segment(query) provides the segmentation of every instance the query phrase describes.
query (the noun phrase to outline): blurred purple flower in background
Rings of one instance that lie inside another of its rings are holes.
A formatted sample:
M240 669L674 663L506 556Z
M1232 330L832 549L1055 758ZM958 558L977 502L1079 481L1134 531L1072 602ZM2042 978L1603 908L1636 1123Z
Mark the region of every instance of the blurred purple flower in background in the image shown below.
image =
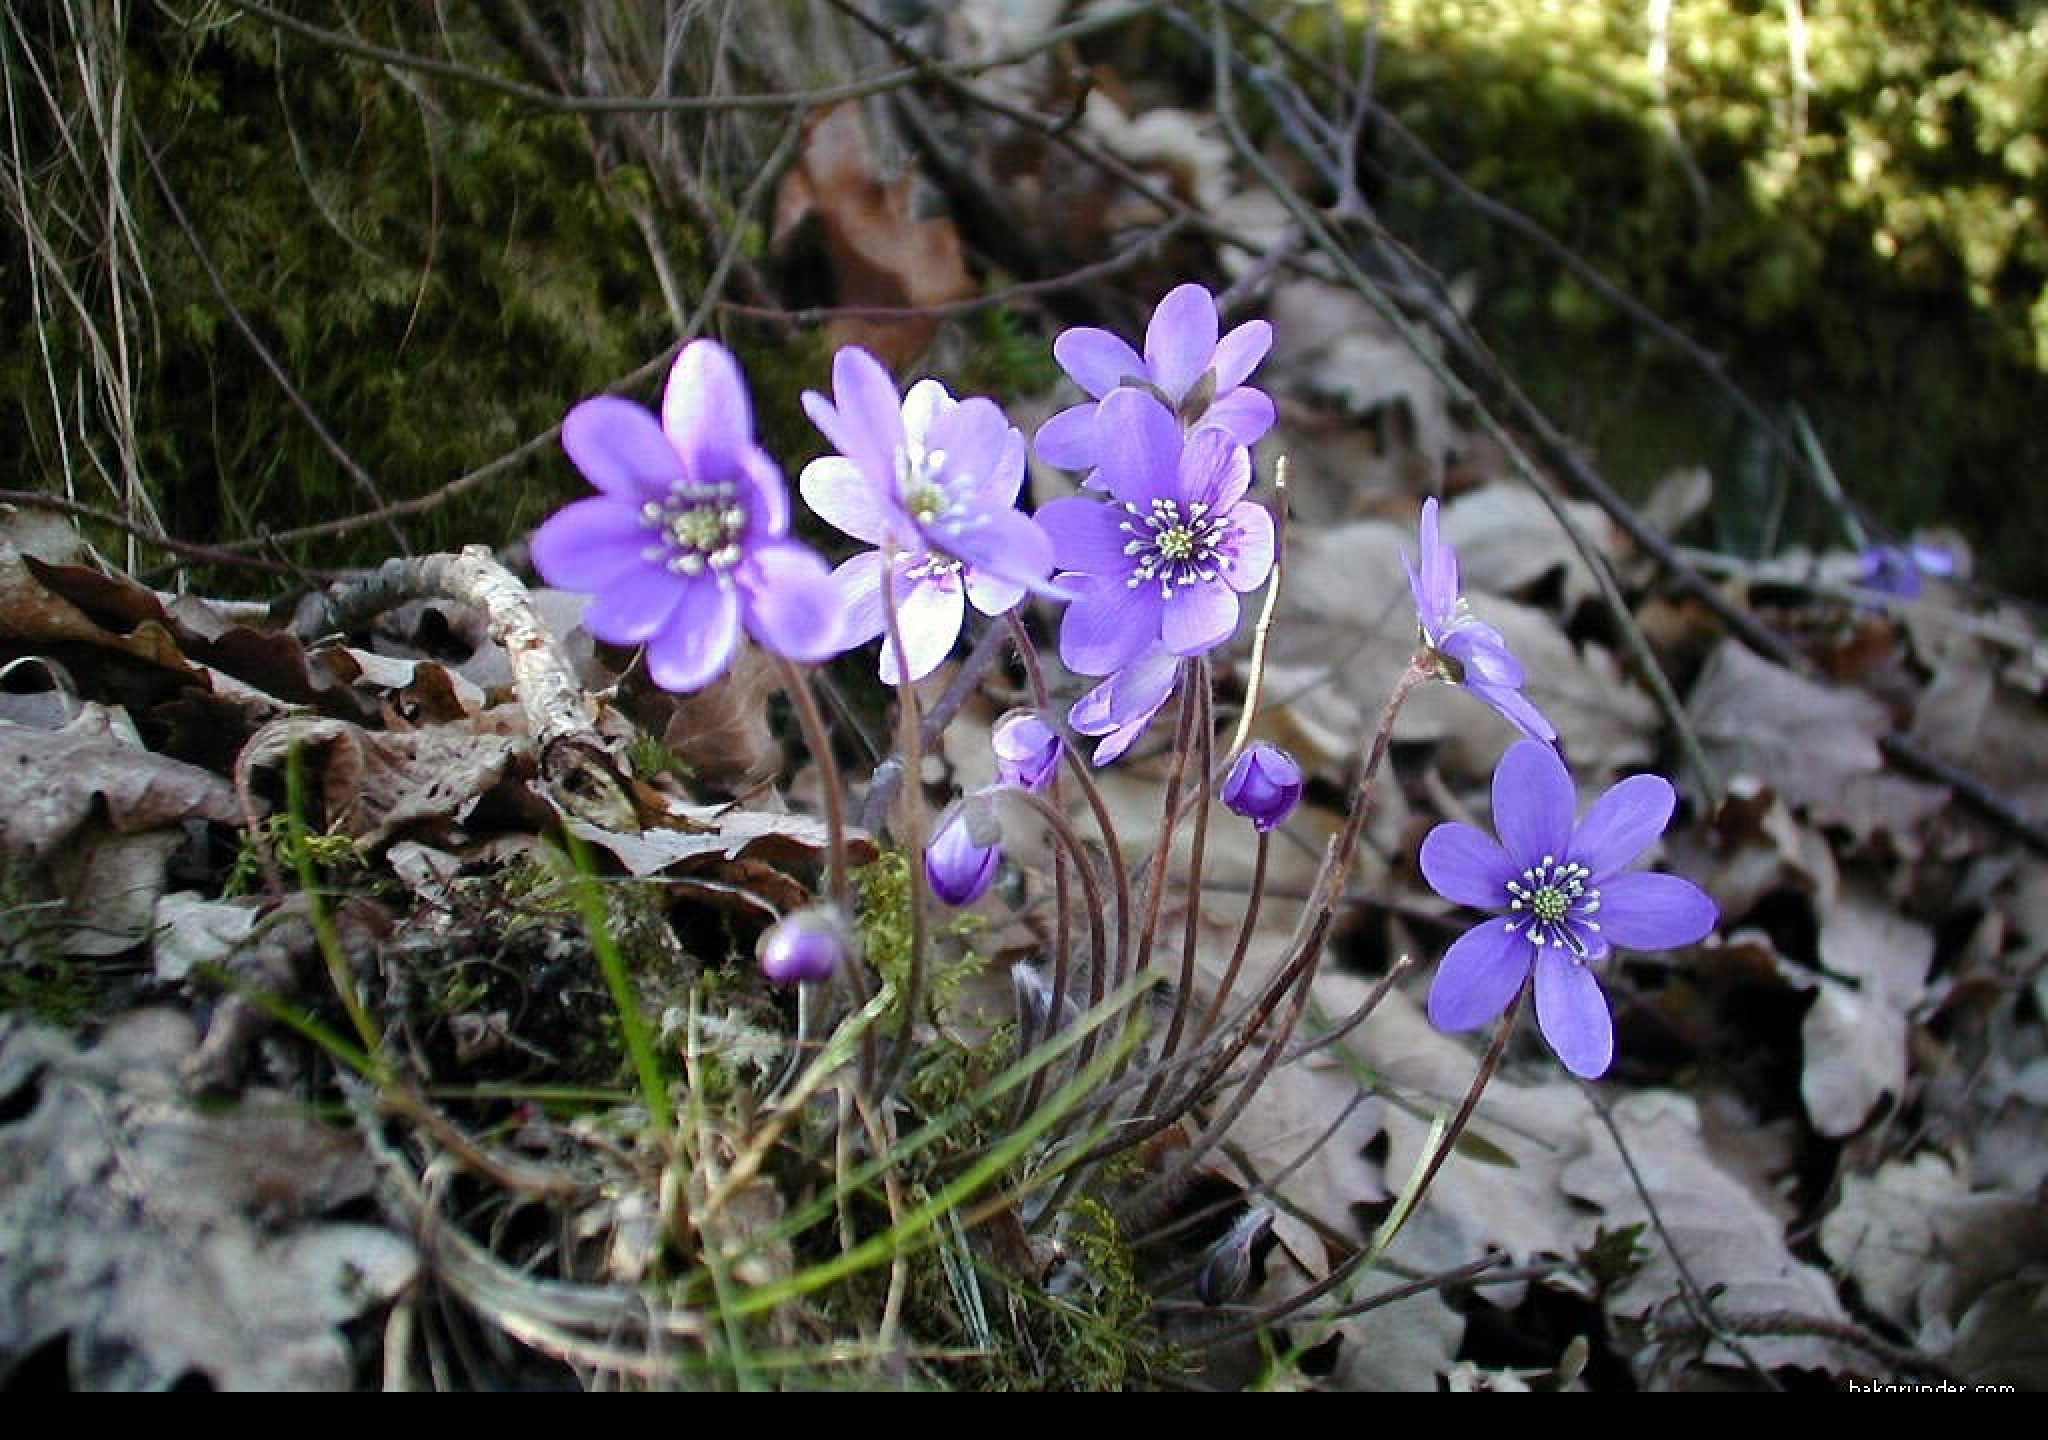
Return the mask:
M1458 560L1454 549L1439 537L1438 502L1433 496L1424 502L1419 532L1420 559L1412 564L1403 556L1424 642L1435 657L1439 675L1473 692L1532 739L1554 743L1557 732L1549 720L1521 692L1527 676L1498 630L1474 617L1461 592Z
M1264 585L1274 562L1275 531L1269 512L1245 498L1253 476L1249 451L1219 428L1205 428L1185 437L1167 413L1143 394L1126 388L1102 401L1105 442L1099 472L1111 495L1106 499L1078 496L1053 501L1037 515L1053 543L1063 582L1074 595L1063 619L1059 642L1062 659L1076 674L1112 675L1157 646L1181 657L1198 655L1230 639L1239 623L1239 595Z
M849 648L883 635L880 676L891 685L902 679L882 597L883 570L887 565L909 680L921 679L941 664L958 638L967 601L987 615L1002 615L1043 582L1053 565L1052 543L1034 520L1015 509L1027 466L1024 438L992 401L980 397L957 401L937 380L920 380L901 398L883 364L863 350L847 346L834 357L832 398L806 391L804 408L839 453L812 461L801 474L800 487L807 504L828 523L877 549L846 561L836 572L846 606L845 639Z
M1568 1070L1586 1079L1604 1074L1612 1059L1614 1025L1593 966L1615 946L1654 951L1695 942L1710 932L1719 919L1716 904L1699 887L1679 876L1627 869L1665 831L1676 801L1670 782L1652 774L1629 777L1602 794L1575 823L1576 795L1568 768L1549 745L1524 740L1507 750L1492 780L1493 819L1499 840L1466 823L1440 823L1425 839L1419 858L1424 875L1439 894L1455 903L1496 913L1453 943L1443 957L1427 1001L1431 1021L1447 1031L1467 1030L1494 1019L1514 1000L1533 970L1538 1028Z
M1249 746L1234 763L1219 792L1223 804L1234 813L1251 820L1258 832L1270 832L1292 815L1304 791L1304 777L1300 766L1288 752L1263 741Z
M742 628L768 650L799 661L820 661L841 651L838 593L821 558L788 537L789 501L781 471L754 441L750 399L733 356L713 340L696 340L683 348L670 372L661 417L622 397L602 396L578 404L563 421L562 442L572 461L601 494L569 503L541 526L530 545L535 569L553 587L595 593L582 623L598 640L647 647L648 671L658 686L677 692L701 689L729 668Z
M1932 544L1914 543L1906 546L1883 544L1869 546L1861 552L1859 582L1864 587L1910 600L1921 592L1924 576L1947 577L1954 575L1957 567L1955 557L1947 548Z
M1271 348L1272 326L1262 319L1245 322L1219 338L1220 322L1213 295L1201 285L1180 285L1161 300L1148 325L1142 355L1113 333L1092 326L1069 329L1056 339L1053 352L1064 370L1092 399L1054 415L1034 437L1042 460L1059 468L1080 471L1097 467L1108 430L1098 404L1119 388L1132 387L1158 400L1186 430L1205 424L1221 427L1239 444L1254 445L1275 424L1276 410L1270 396L1243 383Z

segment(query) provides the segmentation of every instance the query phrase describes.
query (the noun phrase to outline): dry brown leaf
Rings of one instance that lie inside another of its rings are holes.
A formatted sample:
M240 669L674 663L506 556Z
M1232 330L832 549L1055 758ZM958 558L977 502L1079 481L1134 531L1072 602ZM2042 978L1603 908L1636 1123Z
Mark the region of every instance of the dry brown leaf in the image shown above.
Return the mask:
M780 770L784 757L769 720L769 701L781 686L780 667L764 652L752 646L743 648L730 671L710 686L692 694L676 697L662 735L663 743L689 767L693 781L727 793L739 793Z
M123 1016L84 1052L54 1032L0 1015L0 1091L9 1118L0 1128L0 1379L25 1357L64 1336L70 1383L88 1389L159 1390L196 1379L229 1390L338 1390L352 1381L350 1353L337 1327L387 1300L412 1280L417 1260L408 1241L365 1224L316 1223L316 1218L368 1193L374 1176L356 1137L321 1127L283 1097L249 1097L233 1111L201 1111L181 1095L177 1074L195 1044L187 1018L158 1010Z
M1503 482L1486 485L1456 498L1442 509L1442 538L1457 550L1462 580L1468 589L1503 594L1521 592L1556 571L1563 574L1562 600L1567 610L1600 593L1598 583L1567 532L1534 490L1520 484ZM1615 527L1600 507L1584 502L1564 502L1566 513L1599 554L1613 555L1617 543Z
M1581 1125L1579 1152L1564 1169L1561 1182L1570 1195L1597 1208L1598 1215L1578 1221L1578 1245L1590 1247L1599 1231L1640 1224L1647 1258L1635 1273L1603 1299L1615 1318L1641 1323L1673 1306L1684 1285L1671 1246L1682 1256L1686 1272L1722 1316L1745 1317L1790 1313L1835 1324L1848 1318L1825 1273L1796 1259L1786 1244L1784 1221L1750 1184L1730 1173L1706 1144L1694 1102L1671 1091L1647 1091L1624 1096L1612 1104L1611 1113L1661 1222L1661 1236L1607 1128L1596 1121ZM1855 1370L1859 1356L1817 1336L1776 1334L1747 1337L1743 1346L1762 1366ZM1706 1352L1708 1363L1732 1366L1742 1362L1717 1344Z
M100 707L89 706L61 731L45 731L16 726L0 727L0 777L5 777L9 801L0 811L0 849L21 858L47 857L99 812L115 832L128 834L176 824L188 818L231 824L242 818L232 789L218 777L202 769L152 753L121 733L126 723Z
M1876 740L1890 728L1883 705L1861 692L1819 685L1755 654L1733 639L1723 639L1694 686L1686 709L1700 740L1725 780L1747 774L1765 783L1794 806L1828 805L1856 777L1877 772L1883 764Z
M1803 1056L1801 1095L1808 1114L1820 1134L1841 1137L1861 1127L1884 1095L1901 1096L1907 1077L1909 1012L1923 1000L1934 947L1932 932L1898 914L1894 905L1854 887L1820 910L1820 991L1802 1023Z
M320 797L322 814L314 824L376 846L408 827L457 821L531 755L532 745L524 735L499 732L489 712L471 722L413 731L373 732L342 720L293 718L274 722L253 735L235 762L236 789L246 791L258 770L283 771L294 746L302 749L312 791Z
M783 180L777 201L776 242L781 247L801 222L815 216L822 226L825 248L837 282L837 304L848 307L914 308L941 305L971 297L977 289L966 268L960 235L949 218L921 218L914 213L912 175L885 182L870 146L860 103L852 100L829 108L808 120L797 163ZM912 316L897 318L840 316L829 323L828 333L833 345L859 345L873 352L892 369L908 364L926 349L937 330L936 318Z
M716 856L731 861L750 854L760 858L815 860L821 856L831 837L824 821L808 815L769 812L751 808L679 807L690 811L691 829L653 828L631 834L605 829L573 817L566 822L575 833L610 853L638 879L686 862ZM847 839L849 864L859 865L872 860L876 853L871 837L856 832Z

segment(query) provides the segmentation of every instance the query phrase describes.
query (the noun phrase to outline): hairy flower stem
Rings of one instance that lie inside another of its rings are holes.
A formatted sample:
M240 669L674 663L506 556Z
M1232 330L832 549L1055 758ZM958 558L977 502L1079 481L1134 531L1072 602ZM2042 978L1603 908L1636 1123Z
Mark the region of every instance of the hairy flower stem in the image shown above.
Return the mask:
M1229 962L1197 1030L1196 1045L1206 1041L1219 1021L1240 974L1261 912L1265 883L1270 861L1271 834L1264 830L1256 832L1254 865L1247 892L1245 906Z
M876 1090L885 1096L894 1086L907 1063L913 1044L917 1014L923 1002L927 936L926 901L929 882L926 866L918 861L924 854L923 740L915 682L909 677L907 664L899 663L898 722L907 780L902 793L902 832L898 838L905 854L910 857L907 892L909 941L907 969L901 997L902 1017L896 1045ZM881 590L887 638L897 657L907 656L893 586L885 577ZM893 545L884 549L884 577L892 573L896 557Z

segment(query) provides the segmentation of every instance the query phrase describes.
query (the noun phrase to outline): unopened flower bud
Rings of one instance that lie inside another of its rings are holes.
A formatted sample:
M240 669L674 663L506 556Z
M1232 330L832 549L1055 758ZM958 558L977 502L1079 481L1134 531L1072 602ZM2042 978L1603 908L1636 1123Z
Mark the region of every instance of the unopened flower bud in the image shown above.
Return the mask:
M998 721L992 734L992 744L997 760L999 782L1036 792L1046 787L1054 776L1060 761L1063 742L1058 734L1034 712L1021 710L1011 712Z
M789 915L762 933L757 945L757 959L766 978L776 984L787 985L828 979L846 958L849 951L844 927L834 914L822 908L811 908Z
M1206 1306L1225 1304L1243 1295L1249 1286L1257 1247L1272 1228L1275 1218L1273 1210L1261 1204L1241 1216L1209 1253L1196 1280L1196 1294Z
M925 852L926 873L933 893L945 904L956 907L970 904L985 894L992 885L1002 859L999 829L991 811L971 800L952 808L942 820Z
M1222 787L1221 800L1233 812L1251 820L1259 831L1268 833L1290 817L1303 793L1304 777L1298 764L1287 752L1262 741L1247 748L1232 767Z

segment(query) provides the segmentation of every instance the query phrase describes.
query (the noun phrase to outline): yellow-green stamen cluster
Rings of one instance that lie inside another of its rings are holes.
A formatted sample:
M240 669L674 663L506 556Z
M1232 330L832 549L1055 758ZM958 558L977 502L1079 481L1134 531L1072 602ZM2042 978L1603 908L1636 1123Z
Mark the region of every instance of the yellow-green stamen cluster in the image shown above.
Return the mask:
M737 564L742 554L741 541L749 515L731 482L720 482L707 485L677 484L664 500L646 502L641 509L641 523L656 535L655 542L644 550L644 558L678 575L692 577L706 573L722 574Z
M1512 919L1506 927L1509 934L1524 933L1534 947L1555 946L1583 959L1592 951L1581 931L1598 933L1601 924L1592 918L1600 908L1600 890L1589 887L1590 872L1585 865L1545 855L1539 864L1525 868L1518 879L1510 879L1506 885Z

